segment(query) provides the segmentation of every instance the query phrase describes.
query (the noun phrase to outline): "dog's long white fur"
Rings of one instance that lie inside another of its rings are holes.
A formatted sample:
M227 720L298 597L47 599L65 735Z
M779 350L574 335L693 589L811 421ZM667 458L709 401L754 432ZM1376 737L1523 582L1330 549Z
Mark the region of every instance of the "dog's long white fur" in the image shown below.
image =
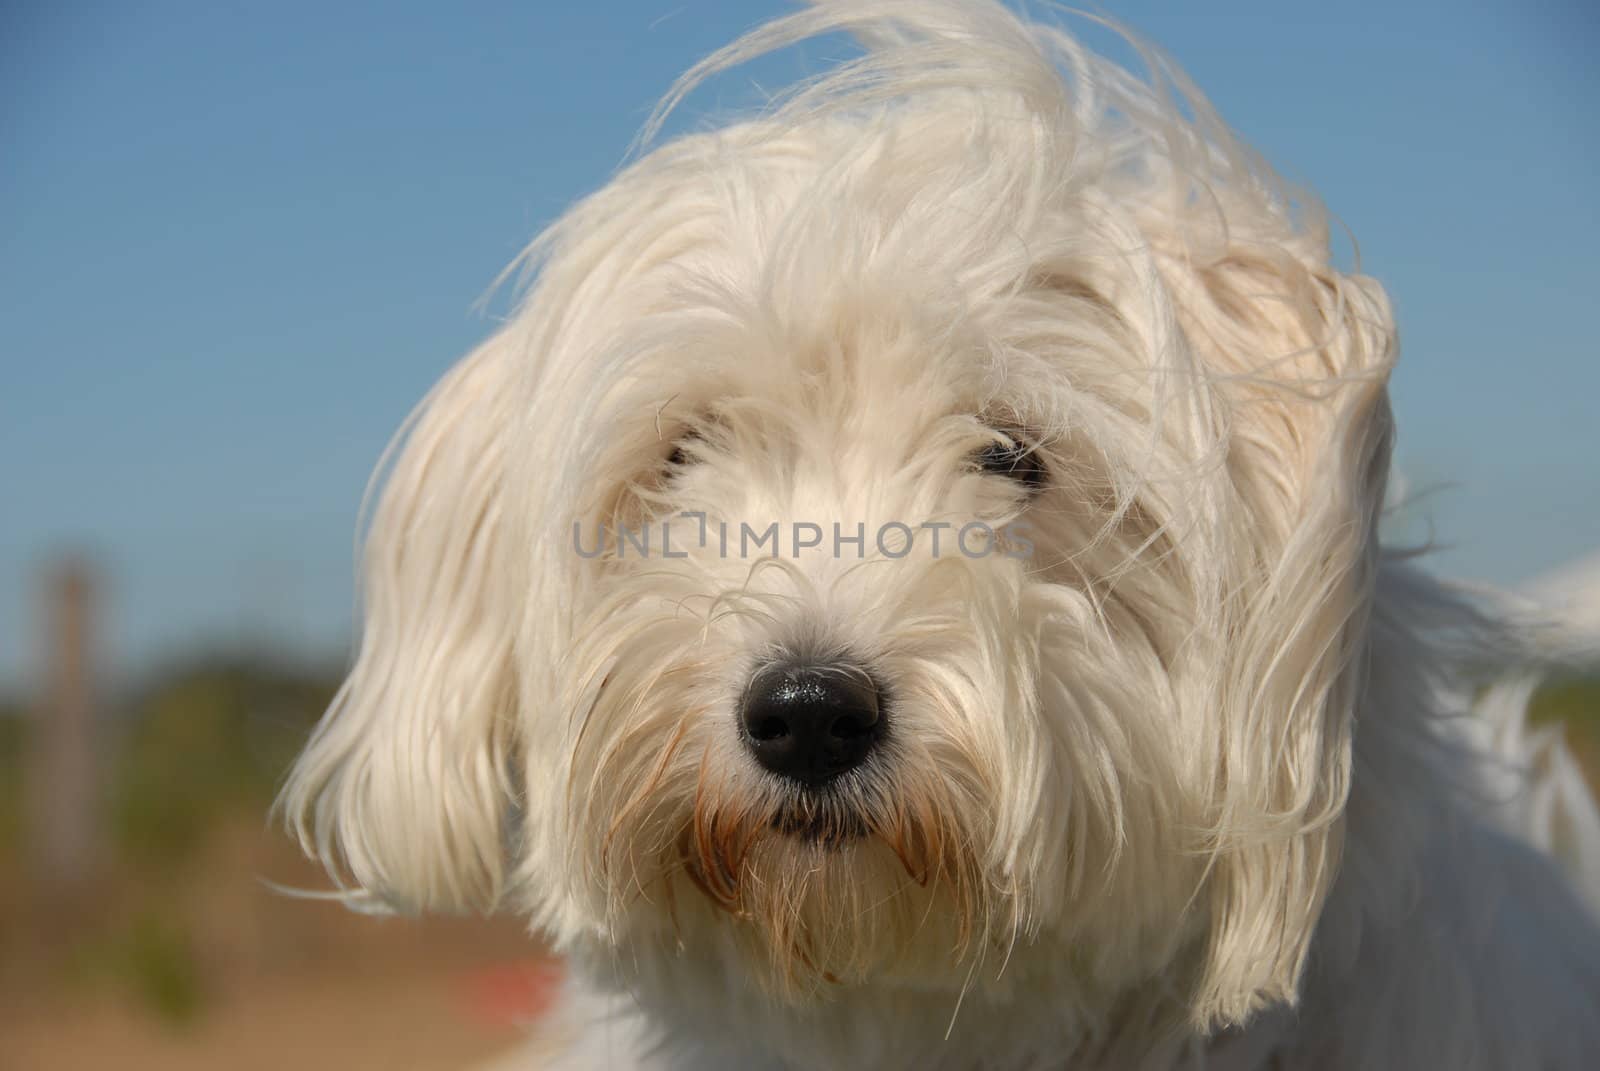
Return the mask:
M1385 387L1397 344L1384 291L1331 265L1324 211L1240 144L1178 72L1152 51L1147 82L1085 51L1071 36L980 0L824 0L755 32L686 74L664 108L710 74L818 33L851 30L864 52L753 118L656 147L566 214L525 255L529 292L512 320L444 379L415 414L390 470L366 545L365 631L356 666L283 790L289 824L357 904L405 910L520 909L575 965L564 1066L783 1068L1581 1068L1600 1048L1600 937L1563 876L1531 843L1557 826L1592 861L1599 829L1557 739L1536 741L1565 787L1556 803L1516 806L1461 719L1495 675L1534 673L1538 646L1518 627L1383 552L1375 535L1393 436ZM869 833L809 843L777 826L790 791L740 750L733 709L748 674L770 650L849 655L887 682L894 722L886 759L842 781L824 817ZM1029 523L1033 557L862 553L830 546L753 561L689 543L683 557L576 554L572 532L675 517L754 524ZM1001 429L1036 443L1050 480L1033 498L970 461ZM1491 693L1504 749L1522 752L1526 691Z

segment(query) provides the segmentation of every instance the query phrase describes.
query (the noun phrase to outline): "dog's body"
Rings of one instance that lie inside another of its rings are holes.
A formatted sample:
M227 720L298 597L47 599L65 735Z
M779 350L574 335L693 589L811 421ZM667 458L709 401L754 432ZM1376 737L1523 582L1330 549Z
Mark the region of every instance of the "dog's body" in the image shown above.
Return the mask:
M1495 806L1492 778L1459 725L1485 669L1523 661L1525 640L1377 546L1391 435L1385 386L1396 348L1382 289L1331 266L1319 207L1285 188L1191 93L1179 104L1049 31L983 3L821 3L707 61L684 84L764 49L836 27L857 32L868 54L761 119L666 144L574 209L534 247L539 279L512 323L451 373L419 411L387 484L368 543L367 631L357 665L284 791L294 829L360 902L401 910L503 907L522 909L573 963L574 988L546 1037L565 1047L555 1066L695 1068L1580 1068L1600 1053L1600 937L1557 870ZM1561 834L1575 853L1596 851L1589 801L1568 790Z

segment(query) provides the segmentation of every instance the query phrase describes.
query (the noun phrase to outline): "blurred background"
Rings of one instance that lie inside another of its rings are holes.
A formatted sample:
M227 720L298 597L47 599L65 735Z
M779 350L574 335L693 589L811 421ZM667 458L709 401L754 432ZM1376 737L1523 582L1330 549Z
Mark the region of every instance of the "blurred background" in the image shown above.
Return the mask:
M266 820L283 769L338 684L352 642L356 516L369 472L405 413L506 308L489 284L529 238L616 167L656 98L690 62L786 6L775 2L271 3L10 1L0 5L0 1068L460 1068L507 1048L547 998L552 970L515 920L373 920L274 893L262 881L319 888L320 878ZM1385 281L1397 304L1406 351L1394 384L1406 494L1391 523L1396 539L1430 543L1440 572L1533 593L1600 600L1600 364L1591 319L1600 276L1593 176L1600 170L1600 17L1586 0L1391 5L1354 0L1335 5L1118 3L1108 11L1173 54L1241 133L1289 176L1313 182L1348 233L1338 255ZM760 101L761 93L851 52L832 39L763 60L698 92L667 133ZM1540 717L1561 719L1592 774L1600 771L1600 685L1580 674L1545 689ZM1110 34L1078 24L1093 45L1127 56Z

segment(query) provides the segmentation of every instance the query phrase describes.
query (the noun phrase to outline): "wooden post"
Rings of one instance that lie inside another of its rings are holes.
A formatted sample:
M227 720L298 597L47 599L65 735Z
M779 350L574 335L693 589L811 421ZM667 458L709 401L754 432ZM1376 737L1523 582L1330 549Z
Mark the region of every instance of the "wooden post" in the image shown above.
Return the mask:
M76 558L62 562L46 575L42 604L42 669L29 766L32 856L35 874L44 891L76 900L96 873L101 847L97 777L94 645L96 598L94 574L86 561Z

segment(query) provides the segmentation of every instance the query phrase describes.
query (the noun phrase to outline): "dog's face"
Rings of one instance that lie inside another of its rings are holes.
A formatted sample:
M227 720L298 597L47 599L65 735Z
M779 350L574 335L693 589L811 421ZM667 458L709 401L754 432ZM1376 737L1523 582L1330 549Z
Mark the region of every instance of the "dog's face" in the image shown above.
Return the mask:
M530 863L566 872L565 907L629 940L704 942L703 927L731 930L747 966L790 997L822 984L938 970L1003 948L1046 917L1093 925L1092 903L1129 892L1105 873L1127 824L1160 831L1178 814L1165 682L1145 619L1155 610L1145 583L1115 592L1114 572L1140 554L1163 555L1162 536L1116 483L1128 460L1105 457L1079 423L1128 421L1121 397L1054 410L1077 346L1085 376L1125 331L1112 308L1082 290L1001 297L997 321L1070 309L1057 336L1021 350L1000 325L928 301L939 279L911 285L899 256L854 277L786 281L806 296L803 308L773 315L774 296L741 295L732 308L682 290L674 297L666 348L641 352L583 425L603 430L571 464L580 488L557 559L569 575L572 618L561 665L538 686L564 714L529 758L528 783L551 785L564 854ZM1188 895L1146 871L1139 926L1176 913L1163 897ZM767 264L740 264L752 286ZM1152 787L1129 795L1123 777Z
M1036 946L1070 958L1086 985L1110 991L1173 970L1196 1020L1231 1019L1291 992L1334 865L1389 428L1383 390L1393 346L1387 307L1377 287L1329 268L1321 232L1293 222L1273 180L1213 129L1205 137L1095 60L1063 77L1038 53L996 71L995 46L963 53L928 27L870 53L906 91L848 112L802 108L660 148L569 214L538 245L539 278L516 319L448 376L416 416L369 534L366 632L357 667L292 777L284 801L306 844L368 896L404 908L517 904L565 948L737 971L794 1004L860 985L962 989ZM1092 73L1124 99L1087 101L1073 89Z

